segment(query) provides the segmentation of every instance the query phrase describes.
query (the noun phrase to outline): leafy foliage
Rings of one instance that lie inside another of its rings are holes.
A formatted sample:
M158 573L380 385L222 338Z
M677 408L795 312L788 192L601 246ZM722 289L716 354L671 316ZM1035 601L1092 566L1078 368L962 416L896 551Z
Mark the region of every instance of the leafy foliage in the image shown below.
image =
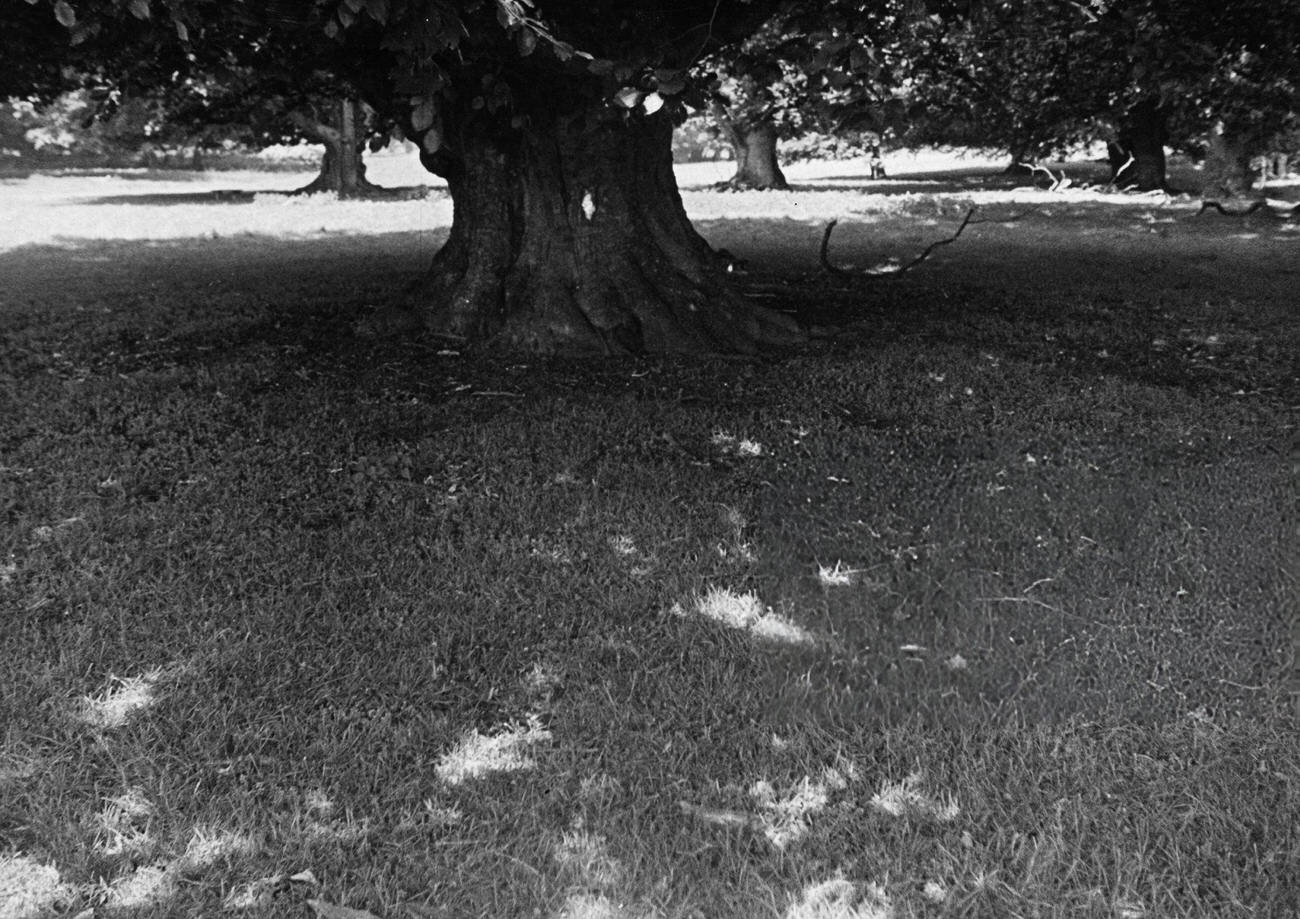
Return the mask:
M82 69L83 77L102 80L104 97L142 87L169 92L176 114L193 120L226 118L230 102L259 97L270 112L300 103L315 92L350 87L434 154L448 141L447 115L494 119L518 130L527 127L529 112L563 105L574 112L597 104L652 113L689 90L686 68L709 51L756 28L779 4L778 0L736 0L629 9L620 4L549 3L544 14L529 0L279 0L255 6L217 3L212 0L31 0L30 28L64 27L83 58L92 64ZM540 69L569 78L564 100L540 93L532 74ZM32 88L15 76L12 85L24 95Z
M907 77L913 99L939 115L930 128L967 140L972 132L1032 156L1104 131L1120 129L1128 113L1145 104L1158 111L1168 124L1170 142L1195 146L1216 122L1227 122L1233 135L1250 134L1254 144L1262 144L1296 118L1295 86L1300 78L1300 61L1295 54L1300 18L1300 4L1290 0L1275 3L1205 4L1182 0L1114 0L1083 4L1072 0L969 2L936 3L936 12L920 20L910 39L913 52Z

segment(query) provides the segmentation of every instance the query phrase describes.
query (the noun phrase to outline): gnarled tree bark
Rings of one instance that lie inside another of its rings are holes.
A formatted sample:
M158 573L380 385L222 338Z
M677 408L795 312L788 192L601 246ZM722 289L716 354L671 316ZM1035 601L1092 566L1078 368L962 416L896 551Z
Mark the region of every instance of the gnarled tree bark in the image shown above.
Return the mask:
M425 277L409 294L405 316L379 315L377 332L416 324L443 335L541 352L632 353L705 352L752 353L801 341L804 335L791 318L748 302L728 284L724 262L689 223L676 184L671 161L671 121L666 115L604 113L595 118L534 118L527 132L493 131L471 118L443 127L453 143L423 158L426 166L447 179L454 209L450 235Z

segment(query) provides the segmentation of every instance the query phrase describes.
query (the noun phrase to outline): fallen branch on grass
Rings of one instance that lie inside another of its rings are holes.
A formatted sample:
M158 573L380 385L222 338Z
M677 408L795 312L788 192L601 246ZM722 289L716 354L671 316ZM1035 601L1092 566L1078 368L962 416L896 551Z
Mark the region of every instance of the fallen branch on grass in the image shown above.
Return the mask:
M1063 190L1071 186L1072 182L1063 169L1058 177L1048 167L1033 163L1018 163L1014 165L1028 169L1032 175L1043 172L1048 178L1050 184L1047 190L1053 192Z
M1255 201L1243 210L1230 210L1217 201L1206 200L1202 202L1201 208L1195 216L1200 216L1208 210L1213 210L1224 216L1238 218L1249 216L1258 213L1281 219L1293 219L1300 216L1300 204L1279 213L1265 200L1259 200Z
M977 211L973 206L967 213L956 231L951 237L932 243L915 258L902 266L886 268L848 269L833 265L829 260L828 250L831 234L838 221L834 219L828 223L823 234L819 255L820 263L823 269L831 274L842 277L897 277L921 263L938 247L952 243L958 239Z

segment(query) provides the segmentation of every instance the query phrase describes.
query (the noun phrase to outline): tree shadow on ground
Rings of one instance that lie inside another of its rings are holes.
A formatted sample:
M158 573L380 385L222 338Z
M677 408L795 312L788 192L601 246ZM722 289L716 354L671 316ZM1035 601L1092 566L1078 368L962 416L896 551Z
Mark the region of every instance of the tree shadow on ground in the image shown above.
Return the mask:
M902 278L836 278L818 270L815 233L786 221L724 220L701 225L707 237L758 267L738 272L737 281L754 302L788 313L814 331L813 347L846 350L888 348L893 341L919 339L1051 366L1081 377L1119 377L1192 391L1263 393L1276 400L1294 389L1289 357L1300 344L1289 305L1300 271L1278 258L1294 237L1235 239L1196 223L1185 233L1177 226L1102 223L1091 237L1057 221L1036 218L1023 223L982 227ZM29 354L21 366L47 372L51 353L99 371L131 372L169 366L209 366L273 356L278 371L372 375L390 350L417 365L442 351L462 353L462 345L422 335L376 343L352 335L352 322L395 298L425 270L433 241L420 233L292 239L259 236L149 243L99 242L82 245L72 257L67 247L29 246L0 255L0 272L10 279L7 342ZM850 227L835 252L846 261L866 247L915 250L916 220L896 217L886 225ZM84 354L71 354L74 339Z

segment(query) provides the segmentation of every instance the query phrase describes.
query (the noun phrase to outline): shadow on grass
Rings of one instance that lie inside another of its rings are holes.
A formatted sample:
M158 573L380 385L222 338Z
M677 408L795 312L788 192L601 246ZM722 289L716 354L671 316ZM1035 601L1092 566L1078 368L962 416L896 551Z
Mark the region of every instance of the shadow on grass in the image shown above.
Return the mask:
M1287 281L1253 246L1196 236L1182 250L1147 232L1122 228L1130 243L1090 242L1053 222L1016 224L963 238L951 255L935 259L902 279L842 281L818 272L808 229L773 221L725 220L702 225L710 236L764 269L739 281L757 303L787 312L806 325L832 330L847 349L915 338L1057 366L1062 373L1119 378L1191 391L1286 392L1289 371L1282 356L1293 337L1279 311ZM11 278L8 326L16 336L24 326L75 329L87 365L128 371L145 367L198 365L237 359L250 348L290 346L346 364L357 347L349 330L351 322L397 297L424 269L439 241L421 233L289 239L253 235L196 241L97 242L55 247L29 246L0 255L0 273ZM857 239L847 233L837 259L849 260L868 244L915 249L913 222L896 220Z

